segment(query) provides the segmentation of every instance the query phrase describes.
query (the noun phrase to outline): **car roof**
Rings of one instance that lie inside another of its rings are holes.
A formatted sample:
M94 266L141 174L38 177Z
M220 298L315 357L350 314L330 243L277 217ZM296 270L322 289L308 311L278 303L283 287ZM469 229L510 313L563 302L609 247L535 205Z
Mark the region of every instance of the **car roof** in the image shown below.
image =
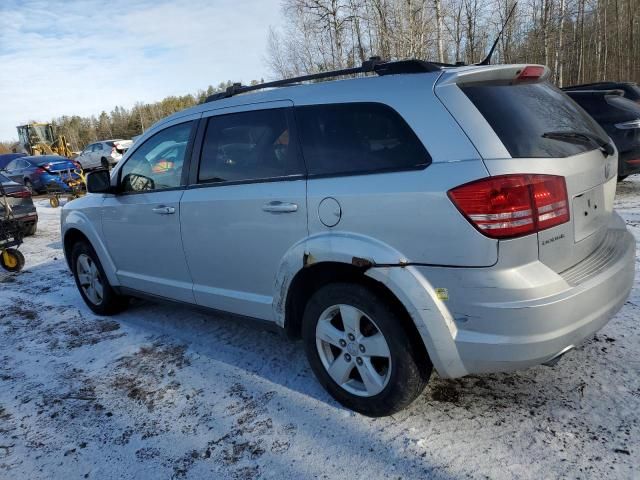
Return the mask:
M39 156L27 156L22 158L22 159L31 161L38 165L44 163L56 161L69 161L69 159L65 157L57 155L43 155Z

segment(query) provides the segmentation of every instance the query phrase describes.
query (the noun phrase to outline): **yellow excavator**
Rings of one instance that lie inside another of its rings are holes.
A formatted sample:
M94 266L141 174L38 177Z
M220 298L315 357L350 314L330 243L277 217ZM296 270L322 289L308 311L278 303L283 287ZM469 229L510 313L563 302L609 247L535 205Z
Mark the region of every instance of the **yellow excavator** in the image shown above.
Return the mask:
M65 137L61 134L55 138L52 125L47 123L32 123L17 127L19 142L21 149L26 153L30 155L60 155L68 158L72 158L73 152Z

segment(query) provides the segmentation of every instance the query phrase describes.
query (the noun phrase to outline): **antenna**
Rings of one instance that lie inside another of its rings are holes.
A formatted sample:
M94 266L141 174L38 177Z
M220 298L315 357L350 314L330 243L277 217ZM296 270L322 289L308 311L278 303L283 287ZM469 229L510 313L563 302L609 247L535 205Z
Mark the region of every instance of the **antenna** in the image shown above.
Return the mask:
M489 52L485 58L480 62L475 65L489 65L493 54L496 48L500 38L502 35L517 5L517 2L515 2L510 11L502 27Z

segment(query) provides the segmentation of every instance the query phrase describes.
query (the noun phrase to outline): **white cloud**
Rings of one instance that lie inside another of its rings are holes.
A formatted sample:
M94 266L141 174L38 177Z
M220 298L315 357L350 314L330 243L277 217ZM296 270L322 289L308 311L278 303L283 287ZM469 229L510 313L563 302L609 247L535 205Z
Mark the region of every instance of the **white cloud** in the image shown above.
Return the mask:
M167 95L189 93L226 80L245 81L267 77L268 73L263 60L269 26L278 24L280 15L279 0L200 0L62 1L58 2L3 0L0 6L0 139L16 138L15 126L30 120L47 121L56 116L76 114L83 115L99 114L103 110L109 111L116 105L130 107L137 101L155 101Z

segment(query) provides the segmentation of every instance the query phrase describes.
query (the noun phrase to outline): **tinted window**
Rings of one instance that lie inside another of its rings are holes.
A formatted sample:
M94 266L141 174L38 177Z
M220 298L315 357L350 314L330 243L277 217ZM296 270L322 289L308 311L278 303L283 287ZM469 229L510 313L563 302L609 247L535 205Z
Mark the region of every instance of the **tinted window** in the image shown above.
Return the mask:
M591 143L570 142L563 139L542 137L546 132L584 132L593 134L603 139L607 139L607 135L587 113L561 91L547 83L519 84L496 84L492 83L471 85L462 87L463 91L487 120L512 157L566 157L597 148Z
M215 182L255 180L291 176L303 173L303 167L291 134L286 109L271 109L223 115L210 118L207 125L198 176L199 182Z
M182 170L186 151L192 127L192 122L187 122L164 129L147 140L130 156L120 172L122 189L126 192L156 190L177 187L181 185Z
M296 119L299 125L304 157L310 174L339 174L390 170L412 168L423 168L431 162L431 158L422 144L400 115L388 106L372 103L350 103L342 104L305 106L296 108Z

